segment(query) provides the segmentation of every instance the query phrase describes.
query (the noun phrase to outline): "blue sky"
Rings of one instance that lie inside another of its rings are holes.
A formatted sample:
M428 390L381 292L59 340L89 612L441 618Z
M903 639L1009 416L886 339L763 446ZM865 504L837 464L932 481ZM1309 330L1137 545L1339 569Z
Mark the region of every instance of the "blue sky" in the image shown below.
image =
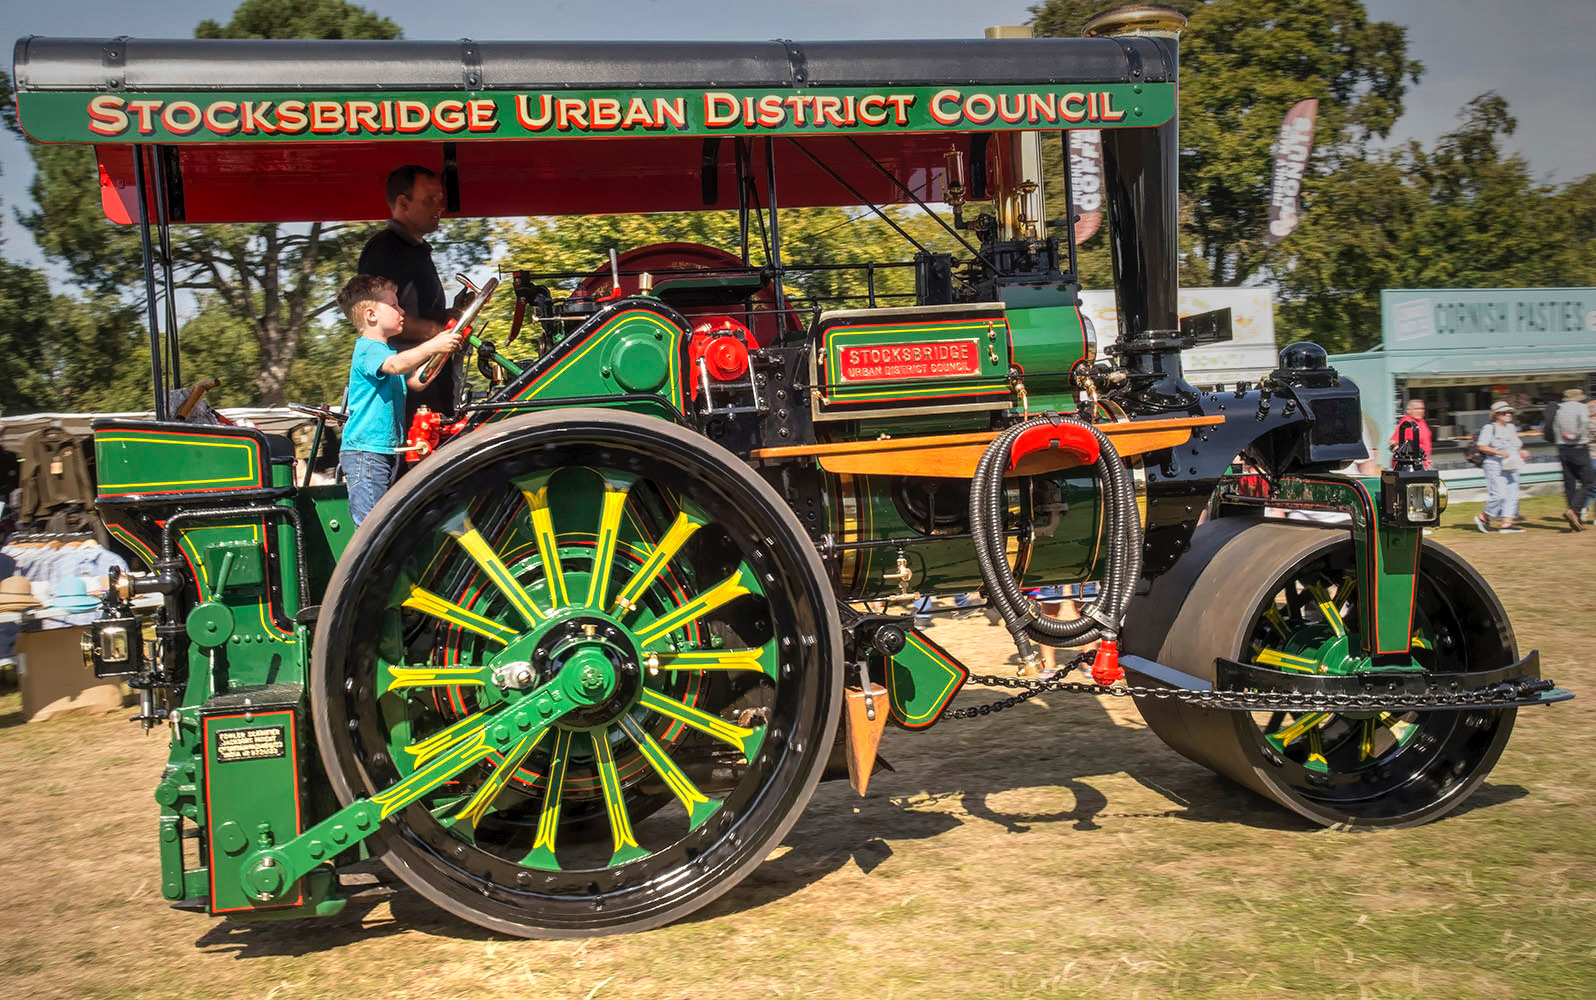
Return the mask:
M1510 4L1430 0L1364 0L1371 16L1408 25L1410 51L1428 67L1421 84L1411 91L1395 137L1428 140L1454 126L1460 105L1486 89L1507 97L1520 125L1509 146L1525 154L1537 176L1559 182L1596 172L1596 137L1586 104L1596 91L1596 3L1591 0L1523 0ZM373 0L365 5L396 20L408 38L605 38L702 39L978 37L987 25L1024 23L1030 0L529 0L479 0L461 5L431 0ZM201 19L229 20L238 0L162 0L158 3L117 0L0 0L0 34L11 40L27 35L187 37ZM41 261L27 234L11 220L16 207L27 206L31 166L21 142L0 136L0 196L5 257L37 266Z

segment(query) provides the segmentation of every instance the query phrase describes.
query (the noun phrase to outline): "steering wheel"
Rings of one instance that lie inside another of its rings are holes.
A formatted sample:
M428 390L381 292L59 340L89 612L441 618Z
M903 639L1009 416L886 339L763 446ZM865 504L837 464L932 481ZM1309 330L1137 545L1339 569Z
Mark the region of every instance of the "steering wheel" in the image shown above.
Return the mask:
M327 408L291 402L286 404L288 408L295 411L317 419L331 421L341 424L348 420L348 414L335 411Z
M476 294L463 308L459 317L453 322L452 327L464 334L476 319L496 290L500 283L499 277L491 277L477 289L463 274L456 276L469 289L475 289ZM449 355L435 355L422 369L422 381L430 381ZM466 344L462 340L462 348Z

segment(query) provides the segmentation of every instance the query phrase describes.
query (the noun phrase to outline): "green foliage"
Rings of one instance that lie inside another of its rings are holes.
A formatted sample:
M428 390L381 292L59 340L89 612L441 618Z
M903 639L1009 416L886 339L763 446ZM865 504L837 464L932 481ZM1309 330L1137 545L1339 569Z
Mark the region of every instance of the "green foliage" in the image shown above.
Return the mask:
M1181 171L1183 250L1188 283L1235 285L1255 281L1279 264L1281 251L1264 246L1273 145L1285 112L1300 99L1320 98L1314 157L1320 174L1358 159L1369 138L1386 136L1399 115L1407 83L1417 80L1423 66L1407 57L1404 27L1368 19L1361 0L1188 0L1173 4L1191 19L1181 38ZM1087 18L1119 4L1102 0L1053 0L1032 9L1034 30L1041 35L1078 35ZM1099 246L1084 255L1082 271L1093 279L1106 251Z
M207 18L196 27L196 38L319 39L394 39L403 37L399 27L390 19L343 0L245 0L235 11L231 20L225 26Z
M10 74L0 68L0 127L19 137L23 135L17 116L17 111Z
M97 164L92 147L28 143L36 172L29 189L37 209L18 215L46 257L64 266L78 287L92 295L134 300L143 295L142 272L139 237L136 228L112 226L107 220L102 206Z
M1468 102L1461 114L1462 124L1426 150L1417 144L1383 155L1348 162L1333 176L1318 180L1305 199L1304 226L1290 238L1291 266L1280 273L1282 297L1278 325L1284 339L1312 338L1333 351L1364 350L1379 342L1379 291L1383 288L1468 287L1554 287L1596 284L1596 174L1559 189L1535 183L1523 158L1503 152L1501 141L1517 127L1502 97L1489 92Z
M188 323L197 332L185 336L185 381L210 376L223 377L222 402L278 404L301 387L325 398L326 387L346 375L347 349L336 359L325 349L322 325L339 318L329 307L374 227L321 223L293 226L266 224L172 227L174 285L199 297L202 313ZM32 145L36 171L32 192L39 209L22 217L46 255L64 265L80 287L124 306L141 304L144 288L137 230L108 226L101 209L95 162L89 147ZM225 26L206 20L195 32L201 38L398 38L400 31L393 21L342 0L245 0ZM463 263L479 262L486 256L485 223L475 220L450 227ZM230 346L224 351L206 351L210 341ZM384 178L372 177L374 190Z
M102 411L139 408L148 402L146 363L143 384L136 386L136 396L128 391L137 378L136 367L124 362L148 355L139 349L137 318L125 310L110 309L51 294L42 272L0 260L0 357L6 358L6 377L0 380L0 413L12 414L39 411Z
M736 253L739 242L738 219L734 212L682 213L595 217L553 217L501 224L499 235L506 247L502 266L546 272L604 271L611 246L622 252L655 243L678 242L701 243ZM836 299L862 300L869 288L864 263L909 262L915 250L889 225L867 209L805 208L779 211L783 267L796 270L788 276L788 295L834 307ZM934 252L956 251L955 241L935 220L919 210L896 207L884 210L891 219L921 245ZM901 267L878 271L874 285L880 297L913 293L913 269ZM751 231L751 258L757 266L766 262L757 219ZM850 270L804 271L803 265L854 265Z
M1315 175L1321 177L1363 157L1368 140L1386 136L1400 113L1407 84L1418 79L1423 67L1406 56L1405 28L1389 23L1369 21L1360 0L1285 0L1266 4L1250 0L1215 0L1196 9L1182 44L1182 189L1192 201L1191 251L1208 263L1210 285L1244 284L1291 250L1264 246L1273 147L1284 113L1300 99L1320 99L1315 136Z

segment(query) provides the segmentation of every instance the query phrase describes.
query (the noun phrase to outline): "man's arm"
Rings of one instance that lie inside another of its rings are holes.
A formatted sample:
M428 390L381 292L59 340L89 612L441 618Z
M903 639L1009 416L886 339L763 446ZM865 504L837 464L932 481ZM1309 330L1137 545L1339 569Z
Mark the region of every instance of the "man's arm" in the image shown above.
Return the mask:
M440 334L445 329L446 323L424 318L406 310L405 315L404 333L391 339L396 347L407 348L423 345L428 339Z

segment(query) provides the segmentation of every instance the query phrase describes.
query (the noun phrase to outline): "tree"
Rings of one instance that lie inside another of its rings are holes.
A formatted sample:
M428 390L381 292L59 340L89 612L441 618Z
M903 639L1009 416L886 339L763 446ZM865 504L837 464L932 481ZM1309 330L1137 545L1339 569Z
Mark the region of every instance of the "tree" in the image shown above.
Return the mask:
M1429 151L1417 144L1350 163L1314 186L1301 229L1292 238L1292 265L1280 273L1282 301L1278 326L1287 337L1312 339L1335 351L1364 350L1379 342L1379 291L1385 288L1466 287L1552 287L1589 284L1596 279L1596 174L1557 189L1534 181L1522 157L1505 153L1501 142L1517 129L1505 99L1488 92L1468 102L1460 113L1460 127L1440 137Z
M235 11L231 20L225 26L207 18L196 27L195 38L320 39L392 39L401 37L402 32L392 20L343 0L245 0Z
M1401 111L1406 86L1418 79L1423 67L1406 55L1406 28L1386 22L1370 22L1361 0L1187 0L1174 4L1191 18L1181 38L1180 165L1186 256L1203 265L1203 283L1222 286L1255 282L1283 263L1291 248L1269 248L1263 241L1272 164L1271 150L1284 113L1300 99L1320 98L1313 171L1316 178L1364 158L1369 140L1386 137ZM1089 16L1119 4L1105 0L1053 0L1031 9L1038 34L1077 35Z
M736 248L739 238L738 219L733 212L683 212L642 215L583 217L541 217L502 226L499 235L507 247L502 266L546 272L603 271L610 247L624 250L672 241L695 242L725 249ZM787 277L787 295L831 309L843 298L862 304L868 292L866 263L905 262L914 249L893 228L867 209L805 208L779 210L783 264L794 269ZM886 214L922 245L935 252L952 252L957 245L940 225L922 211L889 206ZM873 285L882 304L900 303L915 290L913 271L905 266L878 270ZM752 256L757 266L764 258L755 221ZM805 264L855 265L849 270L803 270Z
M248 377L242 385L223 383L222 401L280 404L301 385L322 397L329 374L312 368L332 363L324 352L307 357L307 340L332 313L329 308L372 226L316 222L301 226L254 224L172 227L175 286L198 296L201 312L182 329L185 356L224 358L202 348L210 338L237 348L225 356L229 370ZM101 212L92 151L82 146L32 146L37 171L32 192L39 209L23 218L47 255L63 264L83 288L132 303L140 300L143 290L137 231L108 226ZM202 22L195 32L201 38L398 38L401 32L391 20L341 0L245 0L228 23ZM480 223L467 223L444 230L443 241L457 240L464 260L480 260L486 252ZM204 375L214 373L191 363L184 366L185 374ZM224 318L248 333L247 339L225 328Z

